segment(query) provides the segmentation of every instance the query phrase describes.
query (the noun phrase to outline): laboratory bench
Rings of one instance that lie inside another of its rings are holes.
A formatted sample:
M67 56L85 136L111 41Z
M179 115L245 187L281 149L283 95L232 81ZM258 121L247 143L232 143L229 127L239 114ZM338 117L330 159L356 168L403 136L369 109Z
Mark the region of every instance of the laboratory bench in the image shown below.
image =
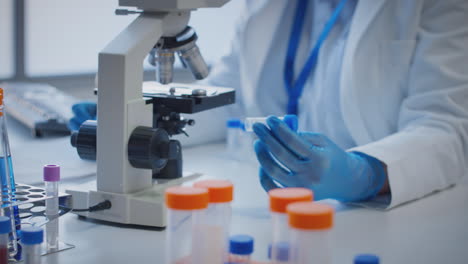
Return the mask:
M330 201L325 201L336 208L335 225L331 232L333 263L340 264L351 263L354 256L361 253L371 253L379 255L383 263L422 263L426 264L455 263L468 263L468 184L460 184L446 190L435 193L417 201L411 202L388 211L368 209L357 206L349 206ZM135 263L163 263L165 246L165 233L164 229L134 227L88 219L69 213L60 218L60 240L75 246L75 248L42 257L45 264L104 263L120 264ZM232 234L249 234L255 238L255 259L265 261L267 256L267 247L271 233L271 223L268 208L268 198L258 182L258 166L252 153L248 153L243 161L235 161L226 154L224 144L218 143L184 148L184 170L203 174L202 178L219 178L231 180L235 186L235 199L233 203ZM9 126L13 159L17 182L39 185L42 179L42 165L53 162L62 166L61 192L78 184L83 184L95 180L95 163L80 160L66 137L57 138L33 139L27 131L14 121L9 120Z

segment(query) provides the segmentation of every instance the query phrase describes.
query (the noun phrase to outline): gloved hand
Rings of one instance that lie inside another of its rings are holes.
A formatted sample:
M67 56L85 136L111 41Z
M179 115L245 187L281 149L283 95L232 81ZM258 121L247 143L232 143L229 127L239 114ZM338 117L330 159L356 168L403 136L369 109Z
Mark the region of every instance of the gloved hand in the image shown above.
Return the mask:
M259 123L254 124L253 128L259 139L255 143L255 150L261 166L260 173L260 180L263 187L267 191L274 188L289 187L304 187L312 189L316 199L332 198L345 202L360 201L372 198L381 190L386 180L386 174L383 163L376 159L363 153L353 152L346 152L325 136L317 133L295 133L283 122L275 117L269 117L267 121L268 127Z
M95 120L97 117L97 105L96 103L88 102L81 102L83 103L78 103L73 105L72 110L75 116L74 117L70 119L68 126L70 130L74 131L78 130L82 123L83 123L87 120Z

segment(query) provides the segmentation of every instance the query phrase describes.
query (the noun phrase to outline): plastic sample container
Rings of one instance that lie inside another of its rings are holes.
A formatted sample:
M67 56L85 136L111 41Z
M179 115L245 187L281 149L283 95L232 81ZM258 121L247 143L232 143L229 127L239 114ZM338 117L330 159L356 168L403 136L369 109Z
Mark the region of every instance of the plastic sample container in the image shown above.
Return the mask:
M227 130L226 131L227 135L226 136L226 151L229 156L234 159L239 159L241 154L242 154L243 148L245 144L243 134L244 134L242 121L240 119L236 119L232 118L234 119L229 119L226 123Z
M8 247L9 239L9 235L11 231L11 219L8 217L4 216L0 216L0 264L8 264L9 256Z
M166 264L204 264L205 255L204 242L206 237L203 229L206 221L206 210L208 206L209 196L207 190L202 188L184 187L170 187L165 192L165 197L167 209L166 246Z
M354 259L354 264L379 264L380 261L378 256L370 254L359 254L361 255L357 255Z
M309 202L313 201L313 193L311 190L304 188L283 188L281 189L274 189L268 192L270 204L270 209L272 216L272 225L273 229L272 233L271 254L271 259L272 263L284 263L285 261L284 256L289 254L284 253L285 242L287 244L289 240L289 229L286 209L289 204L297 202Z
M276 263L281 264L288 264L289 262L289 242L280 242L276 244ZM272 244L270 244L268 248L268 258L271 262L272 256Z
M234 187L231 181L225 180L205 180L194 183L194 187L207 189L209 194L209 204L206 213L206 222L205 231L207 236L206 247L210 250L208 263L223 263L227 260L228 252L227 247L232 213L231 204L233 197Z
M251 264L251 256L254 250L254 240L252 236L246 235L236 235L230 237L229 242L229 250L230 254L228 263L245 264Z
M46 196L51 197L45 201L46 208L45 213L47 217L53 219L46 224L46 233L47 251L58 249L59 223L58 225L59 205L58 190L60 178L60 166L56 165L45 165L43 169L43 178L45 185Z
M253 130L253 125L256 123L261 123L265 125L267 125L267 117L247 117L244 121L244 125L245 131L250 132L254 131ZM294 131L297 131L298 127L298 120L296 115L286 115L282 117L277 117L281 120L287 124L289 128L290 128Z
M38 227L27 227L22 229L21 236L21 242L23 246L23 256L25 264L41 264L41 246L43 239L44 234L42 229Z
M322 204L307 202L298 202L287 205L288 221L290 229L290 241L289 239L291 263L292 264L317 263L326 264L332 263L330 246L329 241L330 237L329 232L333 225L334 211L332 207Z

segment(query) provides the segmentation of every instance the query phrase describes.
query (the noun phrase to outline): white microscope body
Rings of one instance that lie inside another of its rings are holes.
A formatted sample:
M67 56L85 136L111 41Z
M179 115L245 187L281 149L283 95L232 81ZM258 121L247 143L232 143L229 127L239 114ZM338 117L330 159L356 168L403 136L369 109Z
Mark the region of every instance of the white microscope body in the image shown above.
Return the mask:
M143 60L163 36L174 36L184 30L188 23L191 11L198 8L211 7L220 7L230 0L119 0L119 6L135 7L142 11L138 17L100 52L99 56L98 83L98 120L96 153L97 167L97 183L96 190L86 191L70 190L66 192L73 194L74 208L86 208L106 200L111 201L112 205L110 209L101 211L78 213L86 217L119 223L161 227L165 227L165 219L164 190L167 184L153 184L152 171L133 167L129 162L128 151L128 144L132 131L139 126L151 127L153 123L153 106L144 99L142 94L143 72Z

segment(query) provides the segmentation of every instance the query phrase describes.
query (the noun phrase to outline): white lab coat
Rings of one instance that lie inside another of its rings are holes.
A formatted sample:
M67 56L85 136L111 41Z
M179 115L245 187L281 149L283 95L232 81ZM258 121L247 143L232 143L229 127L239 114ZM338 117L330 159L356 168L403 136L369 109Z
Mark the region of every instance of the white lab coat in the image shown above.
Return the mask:
M389 208L421 197L454 184L467 173L468 161L468 0L359 0L352 22L343 61L340 79L341 106L346 126L358 146L352 150L366 153L386 163L392 197ZM256 0L246 2L237 30L231 52L215 67L209 80L209 84L236 88L239 113L254 116L259 114L258 105L260 101L255 92L266 56L270 47L284 7L290 1L278 0Z

